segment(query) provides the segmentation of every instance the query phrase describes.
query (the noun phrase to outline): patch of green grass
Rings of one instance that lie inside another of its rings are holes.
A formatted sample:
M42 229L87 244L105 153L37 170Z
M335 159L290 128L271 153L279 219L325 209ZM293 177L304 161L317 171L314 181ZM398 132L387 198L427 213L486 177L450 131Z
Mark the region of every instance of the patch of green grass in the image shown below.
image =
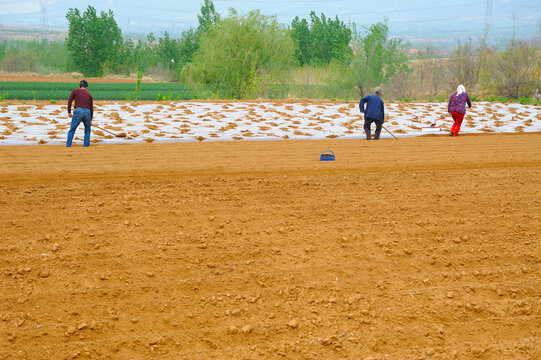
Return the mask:
M67 100L72 90L78 88L78 83L30 82L0 82L0 94L7 91L6 99L29 100ZM140 100L155 100L160 93L165 94L171 92L173 98L181 98L187 100L192 99L195 94L184 84L178 83L142 83L138 98ZM134 87L134 83L90 83L88 89L95 100L125 100L127 92L133 92Z
M163 94L159 93L156 99L156 101L171 101L173 97L171 90L169 90L168 95L161 95Z
M502 96L491 96L487 98L486 97L485 101L492 102L498 102L505 103L512 102L510 99Z
M520 104L533 105L541 105L541 101L533 101L531 97L522 97L518 99L518 101Z

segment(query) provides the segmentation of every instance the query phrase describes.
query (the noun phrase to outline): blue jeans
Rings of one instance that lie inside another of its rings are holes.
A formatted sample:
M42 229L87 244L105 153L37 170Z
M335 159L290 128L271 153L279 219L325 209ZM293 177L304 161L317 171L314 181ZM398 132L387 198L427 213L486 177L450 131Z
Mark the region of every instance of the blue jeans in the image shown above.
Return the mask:
M83 122L85 128L84 133L84 146L86 147L90 145L91 123L91 118L90 109L82 108L75 108L73 113L70 130L69 129L68 136L66 146L71 148L71 146L75 132L81 121Z

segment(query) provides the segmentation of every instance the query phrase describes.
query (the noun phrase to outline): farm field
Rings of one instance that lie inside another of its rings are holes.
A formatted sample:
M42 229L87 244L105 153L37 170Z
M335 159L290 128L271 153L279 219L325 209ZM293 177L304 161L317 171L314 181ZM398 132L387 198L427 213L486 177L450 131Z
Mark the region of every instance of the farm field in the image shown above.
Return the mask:
M134 100L136 96L138 100L148 101L179 100L188 100L197 99L197 95L184 84L176 82L166 82L142 81L139 94L135 95L136 85L136 80L130 79L113 79L91 78L89 82L89 88L95 100ZM66 78L30 77L4 76L0 73L0 96L7 100L58 101L64 102L69 96L71 90L78 87L79 80ZM276 85L270 92L270 98L286 98L293 94L299 97L308 98L321 98L325 93L330 91L330 87L322 85ZM213 90L208 88L209 94Z
M403 359L541 359L541 196L541 133L481 134L454 137L427 136L386 139L376 142L347 139L151 143L97 144L89 148L54 146L0 146L0 359ZM338 156L334 162L318 162L320 152L331 148Z
M67 102L70 93L73 89L78 87L79 80L71 80L64 79L65 82L33 81L0 81L0 95L5 94L6 100L51 100L56 101L60 99L62 103ZM191 99L192 95L190 91L186 89L185 85L178 83L142 83L140 92L137 97L141 100L155 100L161 96L171 96L172 99ZM98 82L92 83L90 90L95 100L126 100L128 95L134 92L136 85L132 82L110 81L112 82Z
M209 101L127 102L96 101L94 124L106 130L94 128L92 135L92 143L169 142L225 140L317 139L336 138L363 138L363 121L356 102L345 103L341 102L297 100L276 100L272 101ZM0 145L33 144L64 144L71 119L67 118L67 104L51 104L46 102L9 104L4 102L0 104ZM520 133L541 131L541 106L479 102L467 111L460 134L487 133ZM452 122L445 103L413 103L387 102L386 107L386 118L385 127L397 137L408 137L428 134L420 130L435 122L437 126L429 134L447 135ZM81 144L84 131L82 124L76 132L75 144ZM128 134L125 138L114 137L120 133ZM391 137L384 129L381 137Z

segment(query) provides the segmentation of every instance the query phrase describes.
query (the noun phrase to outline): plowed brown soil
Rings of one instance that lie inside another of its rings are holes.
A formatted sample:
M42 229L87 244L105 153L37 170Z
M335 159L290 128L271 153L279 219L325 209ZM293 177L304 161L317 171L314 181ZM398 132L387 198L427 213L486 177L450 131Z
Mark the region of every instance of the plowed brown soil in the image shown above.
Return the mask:
M107 145L67 148L60 146L0 147L0 359L437 359L541 359L541 134L403 138L369 142L357 140L237 142ZM319 162L319 154L328 147L337 153L335 162Z
M35 74L19 74L0 72L0 81L34 82L73 82L76 84L82 79L86 79L90 83L136 83L138 79L126 78L116 78L112 77L104 78L85 78L82 74L74 73L70 73L62 75L58 75L42 76Z

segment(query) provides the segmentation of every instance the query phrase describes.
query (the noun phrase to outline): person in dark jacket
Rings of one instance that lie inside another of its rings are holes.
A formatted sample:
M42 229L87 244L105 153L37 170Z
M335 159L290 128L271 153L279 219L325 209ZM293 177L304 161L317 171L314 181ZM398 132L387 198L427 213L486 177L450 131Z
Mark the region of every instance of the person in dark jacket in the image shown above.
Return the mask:
M68 102L68 116L72 118L71 122L71 126L68 134L66 146L71 147L75 131L82 120L85 128L84 135L84 147L90 146L91 125L93 114L93 99L91 95L88 91L88 84L86 80L81 80L79 84L79 89L74 89L71 93ZM71 110L72 102L75 101L74 111L72 116Z
M376 129L375 133L374 140L378 140L380 136L381 131L384 120L384 103L382 99L382 91L378 89L376 92L376 95L370 95L365 97L360 100L359 108L361 113L364 113L364 130L366 134L366 139L371 141L371 124L374 122L376 125ZM366 103L366 109L364 108Z
M466 103L470 109L472 106L471 101L465 89L464 85L459 85L456 92L452 94L449 100L448 107L448 111L451 115L454 121L449 136L457 136L460 130L461 125L466 112Z

